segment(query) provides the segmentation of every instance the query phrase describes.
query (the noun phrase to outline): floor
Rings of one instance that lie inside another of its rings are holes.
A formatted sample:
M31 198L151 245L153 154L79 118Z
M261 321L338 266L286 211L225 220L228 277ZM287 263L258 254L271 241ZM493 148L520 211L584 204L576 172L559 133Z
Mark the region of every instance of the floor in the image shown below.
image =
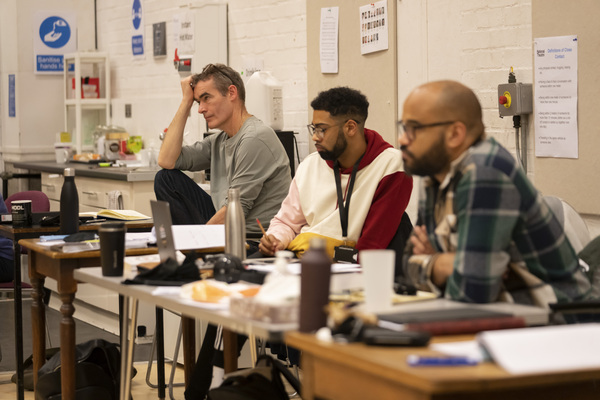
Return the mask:
M138 372L132 383L132 398L135 400L144 400L157 399L157 389L152 388L147 385L146 381L147 362L136 362L134 366ZM0 372L0 400L16 399L16 385L9 381L12 373ZM183 399L184 387L173 387L173 399ZM176 369L174 382L183 382L183 369L180 367ZM25 391L25 400L34 400L34 391ZM156 383L155 367L152 370L151 383ZM167 377L170 372L170 366L167 364ZM168 390L165 398L170 398Z
M0 361L0 400L16 398L16 385L10 380L15 371L14 330L14 303L10 300L0 300L0 347L2 354ZM132 394L135 400L157 399L157 390L149 387L146 383L146 374L151 348L151 344L136 345L135 354L135 367L138 372L132 383ZM93 338L100 338L113 342L118 342L118 337L112 334L76 319L76 342L80 343ZM60 346L59 336L60 312L48 308L46 312L47 317L49 344L47 341L47 348ZM31 355L32 349L31 336L27 327L31 326L29 310L30 300L24 300L23 314L24 338L24 359ZM175 387L173 391L175 399L183 399L183 387ZM183 369L177 367L174 382L183 382ZM156 368L152 368L151 382L156 384ZM34 399L34 393L30 391L25 391L25 399ZM170 365L166 365L167 378L171 372Z
M0 364L0 400L16 399L16 385L10 381L15 370L14 333L14 304L12 300L0 300L0 347L1 351ZM136 345L134 363L138 372L132 382L132 397L136 400L157 399L157 389L151 388L146 382L146 373L151 350L151 344ZM95 327L80 320L76 320L76 342L80 343L93 338L100 338L113 342L119 342L118 337L110 333ZM48 327L47 335L49 340L46 344L47 348L59 346L59 326L61 317L59 312L48 307L46 312ZM24 300L23 308L24 346L24 358L30 357L32 350L31 336L28 329L31 325L29 309L31 300ZM173 387L173 399L183 399L184 387ZM180 366L176 369L174 382L183 382L183 370ZM34 400L34 393L30 391L25 391L25 400ZM156 384L156 368L153 368L150 382ZM170 364L166 364L167 380L171 371ZM288 386L288 393L293 393L293 389ZM299 395L294 395L290 398L300 399ZM166 399L170 398L168 391Z

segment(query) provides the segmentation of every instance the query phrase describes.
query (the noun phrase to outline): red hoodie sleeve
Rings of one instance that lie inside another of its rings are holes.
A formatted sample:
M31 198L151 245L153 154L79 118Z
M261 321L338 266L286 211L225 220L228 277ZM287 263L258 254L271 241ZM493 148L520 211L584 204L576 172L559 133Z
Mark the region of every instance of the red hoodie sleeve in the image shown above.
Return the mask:
M356 246L357 250L370 249L385 249L389 244L396 233L409 201L411 195L413 184L412 178L403 172L396 172L392 174L384 177L380 182L377 188L369 211L366 218L361 234Z

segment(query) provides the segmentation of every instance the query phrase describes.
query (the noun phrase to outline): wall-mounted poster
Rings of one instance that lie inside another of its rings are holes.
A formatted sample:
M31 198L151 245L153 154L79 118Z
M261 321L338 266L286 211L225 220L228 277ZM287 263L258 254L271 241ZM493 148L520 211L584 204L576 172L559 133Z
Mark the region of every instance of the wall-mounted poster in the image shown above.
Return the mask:
M34 14L33 30L34 50L34 72L37 74L63 74L64 54L77 51L77 24L76 13L71 11L39 11Z
M361 49L361 55L388 49L388 16L387 1L383 0L363 6L359 8L360 31Z

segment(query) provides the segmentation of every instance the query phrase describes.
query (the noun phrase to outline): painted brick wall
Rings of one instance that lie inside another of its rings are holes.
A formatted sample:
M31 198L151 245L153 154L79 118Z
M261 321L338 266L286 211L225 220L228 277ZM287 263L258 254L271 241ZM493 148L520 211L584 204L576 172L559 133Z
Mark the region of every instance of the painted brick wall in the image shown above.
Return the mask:
M179 1L143 0L146 59L134 60L131 55L130 39L131 33L131 1L105 0L98 3L98 50L109 52L111 59L113 102L113 123L123 126L132 134L142 135L150 146L160 146L156 136L170 123L180 101L180 77L172 63L175 46L173 17L184 9L179 6L190 4L199 5L207 2L199 1ZM228 1L229 65L239 71L244 71L248 65L262 64L264 70L269 71L283 84L284 102L284 129L298 132L297 138L302 159L308 153L306 125L308 117L306 109L306 49L305 0L268 1L246 0ZM155 59L151 54L152 23L167 21L167 57ZM190 132L186 139L188 143L198 140L203 129L198 127L202 122L193 114L186 128ZM132 104L132 118L124 118L124 104ZM211 33L207 32L206 36L195 40L211 40Z
M498 109L497 84L507 82L509 70L512 65L518 82L532 83L532 41L531 2L527 0L496 0L492 2L483 0L461 0L460 5L460 21L462 52L460 59L461 81L476 90L482 104L487 132L495 137L515 154L515 135L512 118L499 118ZM533 135L530 135L529 146L529 155L533 158ZM533 178L533 162L528 162L528 174Z

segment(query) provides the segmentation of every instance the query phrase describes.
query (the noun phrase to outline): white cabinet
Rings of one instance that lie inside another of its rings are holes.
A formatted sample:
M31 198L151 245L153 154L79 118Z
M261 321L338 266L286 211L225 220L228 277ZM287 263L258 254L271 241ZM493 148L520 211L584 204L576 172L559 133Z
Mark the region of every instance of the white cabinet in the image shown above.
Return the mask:
M71 133L71 138L77 153L93 150L93 132L97 125L110 125L110 68L108 54L99 52L82 52L80 53L72 53L64 55L64 109L65 131Z
M151 215L150 200L154 200L155 196L153 187L154 181L126 181L77 176L76 174L75 181L79 198L79 212L85 212L92 211L96 212L109 207L109 196L119 192L123 200L123 208L136 210L146 215ZM60 197L63 181L63 176L55 173L41 172L41 179L42 190L48 197L50 201L51 211L60 211Z

